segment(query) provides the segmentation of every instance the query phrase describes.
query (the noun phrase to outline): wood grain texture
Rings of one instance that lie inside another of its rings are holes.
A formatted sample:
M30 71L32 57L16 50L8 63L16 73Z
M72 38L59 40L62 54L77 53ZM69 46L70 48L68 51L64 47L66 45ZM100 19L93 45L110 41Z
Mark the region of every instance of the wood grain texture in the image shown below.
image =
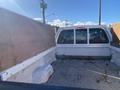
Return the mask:
M0 23L0 69L3 70L11 67L12 66L22 62L26 59L31 57L37 54L50 48L51 47L55 46L55 38L54 28L48 25L45 25L41 23L35 21L31 19L17 14L2 8L0 8L0 18L1 16Z

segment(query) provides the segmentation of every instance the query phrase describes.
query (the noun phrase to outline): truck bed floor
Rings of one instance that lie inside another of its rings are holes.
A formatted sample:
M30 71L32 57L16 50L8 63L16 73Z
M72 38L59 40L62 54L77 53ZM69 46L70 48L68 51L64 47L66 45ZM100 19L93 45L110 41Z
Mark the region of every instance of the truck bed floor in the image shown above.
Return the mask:
M119 68L114 64L109 61L101 60L70 60L57 60L57 61L53 63L54 73L46 84L47 85L61 86L74 87L88 88L92 89L107 90L119 90L120 88L120 78L118 74ZM108 74L105 74L106 73Z

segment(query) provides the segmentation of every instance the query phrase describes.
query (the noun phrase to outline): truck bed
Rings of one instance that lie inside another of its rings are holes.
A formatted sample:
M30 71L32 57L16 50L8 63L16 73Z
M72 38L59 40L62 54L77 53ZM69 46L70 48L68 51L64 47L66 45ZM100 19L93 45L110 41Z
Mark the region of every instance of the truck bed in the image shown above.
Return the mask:
M120 86L120 77L118 75L119 68L114 64L112 63L108 60L107 61L105 60L58 60L52 64L54 69L54 73L46 84L47 85L61 86L74 87L90 88L92 89L109 90L119 90Z

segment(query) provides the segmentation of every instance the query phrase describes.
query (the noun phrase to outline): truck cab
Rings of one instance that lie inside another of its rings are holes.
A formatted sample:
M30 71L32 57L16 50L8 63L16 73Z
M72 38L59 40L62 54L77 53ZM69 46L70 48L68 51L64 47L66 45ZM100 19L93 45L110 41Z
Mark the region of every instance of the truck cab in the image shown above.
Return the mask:
M95 57L111 57L110 46L110 44L112 40L112 36L108 27L107 26L91 25L92 26L88 25L90 26L75 26L71 27L59 28L56 34L56 48L57 46L56 52L56 56L59 57L64 57L62 56L71 57L87 57L85 56L92 57L90 56Z

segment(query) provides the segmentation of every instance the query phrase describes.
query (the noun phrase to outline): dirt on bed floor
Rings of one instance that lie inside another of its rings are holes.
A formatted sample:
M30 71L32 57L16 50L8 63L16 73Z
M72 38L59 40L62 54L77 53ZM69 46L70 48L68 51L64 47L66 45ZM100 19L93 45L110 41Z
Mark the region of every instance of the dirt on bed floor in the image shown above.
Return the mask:
M109 61L101 60L70 60L58 60L52 64L54 69L54 73L46 84L47 85L63 86L72 87L76 87L85 88L101 90L120 90L120 76L118 74L119 68L114 64Z

